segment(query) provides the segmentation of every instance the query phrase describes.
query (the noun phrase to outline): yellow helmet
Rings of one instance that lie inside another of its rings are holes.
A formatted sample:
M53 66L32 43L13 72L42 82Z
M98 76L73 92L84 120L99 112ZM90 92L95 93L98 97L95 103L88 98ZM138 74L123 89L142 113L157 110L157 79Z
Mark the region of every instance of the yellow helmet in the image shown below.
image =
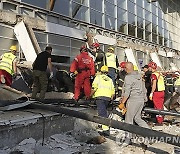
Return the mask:
M17 51L17 49L15 45L12 45L10 48L10 50L15 51Z
M101 67L101 72L108 72L108 67L105 65Z
M134 71L138 71L138 68L135 64L134 67Z
M110 50L114 51L114 48L113 47L109 47L108 50Z

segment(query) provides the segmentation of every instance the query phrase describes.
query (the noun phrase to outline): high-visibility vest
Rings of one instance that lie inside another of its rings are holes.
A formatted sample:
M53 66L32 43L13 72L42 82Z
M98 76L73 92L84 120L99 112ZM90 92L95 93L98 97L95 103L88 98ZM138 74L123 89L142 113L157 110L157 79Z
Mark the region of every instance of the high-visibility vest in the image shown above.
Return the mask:
M180 86L180 75L175 82L174 85L176 86Z
M157 84L156 91L164 91L165 89L164 79L161 73L157 72L153 73L152 74L156 75L157 79Z
M112 79L108 77L108 76L104 74L99 74L101 75L97 75L94 80L92 84L92 88L96 91L95 92L93 97L102 97L102 96L110 98L115 94L115 90L114 85Z
M13 62L16 57L15 55L14 55L10 52L6 53L4 53L1 61L0 62L0 69L3 70L4 70L10 74L13 75L14 71L13 70Z
M115 68L116 69L117 68L116 63L116 55L113 53L107 52L106 55L106 62L108 67Z

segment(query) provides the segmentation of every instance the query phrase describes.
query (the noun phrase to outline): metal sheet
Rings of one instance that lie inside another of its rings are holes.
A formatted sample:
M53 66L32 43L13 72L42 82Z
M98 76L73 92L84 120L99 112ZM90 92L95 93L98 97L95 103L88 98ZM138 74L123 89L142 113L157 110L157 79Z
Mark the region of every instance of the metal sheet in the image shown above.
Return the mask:
M31 61L33 63L37 56L37 55L32 42L29 35L26 27L23 21L21 21L21 22L16 25L15 24L14 30L16 37L23 51L25 57L27 61Z

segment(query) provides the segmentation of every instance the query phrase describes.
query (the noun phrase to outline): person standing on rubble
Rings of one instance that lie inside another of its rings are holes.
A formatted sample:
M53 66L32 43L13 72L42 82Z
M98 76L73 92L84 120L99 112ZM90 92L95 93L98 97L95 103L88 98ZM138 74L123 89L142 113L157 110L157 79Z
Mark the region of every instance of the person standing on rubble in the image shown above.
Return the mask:
M149 128L149 127L145 121L141 119L141 112L143 108L144 104L144 101L147 100L146 93L145 85L140 74L136 71L134 70L133 65L131 62L126 62L125 67L125 69L127 73L126 77L125 77L123 89L122 100L120 100L119 105L119 109L121 110L125 108L126 105L127 111L125 115L125 122L129 124L133 124L134 122L135 121L138 125L142 127ZM132 137L132 134L130 133L126 133L126 135L124 143L123 142L122 146L126 146L131 143L130 142Z
M111 100L113 100L115 94L115 90L113 82L111 78L107 76L108 72L108 67L105 65L101 67L101 74L97 75L94 80L92 84L91 96L93 96L97 105L98 114L99 116L107 118L108 116L107 107ZM110 127L103 125L102 126L103 131L108 131Z
M50 73L50 79L53 78L52 65L51 58L52 48L51 46L47 46L45 49L45 51L38 54L36 59L33 64L33 85L32 94L31 98L33 99L37 99L37 93L40 91L39 99L42 100L45 98L45 94L47 89L48 80L46 72L48 66Z
M100 44L96 42L97 43L93 43L91 47L91 49L95 52L93 52L95 55L94 54L95 58L95 62L94 60L95 66L95 72L97 73L101 72L101 67L105 65L106 65L106 58L105 54L100 48Z
M113 47L109 47L108 50L108 52L106 54L106 60L108 68L108 76L113 80L114 86L115 84L116 76L116 72L119 65L117 56L116 56L114 52L114 48Z
M17 59L16 54L17 50L16 46L12 45L10 48L10 52L7 52L2 55L0 59L1 60L0 63L0 83L5 84L8 86L11 86L12 82L12 79L15 78L16 78L17 72Z
M165 87L163 75L159 72L157 70L157 64L153 62L150 62L148 65L148 66L150 70L151 71L152 71L151 79L152 87L151 92L149 96L150 100L152 100L154 104L154 108L160 110L164 109L163 108L165 94L164 90L165 92ZM163 121L163 116L161 115L156 115L156 117L158 124L156 125L162 125Z
M94 62L92 58L88 55L88 50L86 46L84 44L80 49L80 54L76 56L76 57L73 61L70 67L70 75L71 77L75 76L75 83L74 96L74 100L77 101L79 100L80 93L81 89L84 89L84 93L86 97L86 99L89 99L91 91L90 78L94 76L95 74Z
M126 62L122 61L124 62L122 62L119 64L120 70L117 75L117 96L120 97L121 97L122 93L122 89L124 84L124 80L127 73L126 74L125 68Z

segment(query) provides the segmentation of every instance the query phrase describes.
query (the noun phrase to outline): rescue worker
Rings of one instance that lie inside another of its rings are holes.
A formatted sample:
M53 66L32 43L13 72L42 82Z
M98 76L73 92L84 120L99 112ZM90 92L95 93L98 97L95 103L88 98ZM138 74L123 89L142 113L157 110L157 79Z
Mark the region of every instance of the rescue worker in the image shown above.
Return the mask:
M174 83L172 74L171 73L167 73L165 77L165 83L166 87L165 85L166 94L167 93L171 95L173 94L174 90L173 83Z
M34 99L38 99L43 100L45 98L45 94L47 89L48 82L47 73L46 75L47 66L48 66L50 73L50 77L48 78L52 79L53 77L52 67L51 58L52 48L51 46L47 46L45 49L45 51L38 54L35 61L34 60L33 67L33 85L32 94L31 98ZM39 98L36 97L39 90L40 92Z
M152 100L154 104L154 108L160 110L164 109L163 108L164 100L165 92L164 94L165 88L164 79L161 73L156 70L157 68L157 64L153 62L150 62L148 65L148 66L150 70L151 71L152 71L151 79L152 87L151 92L149 96L150 100ZM162 125L163 121L163 116L161 115L156 115L156 117L158 124L156 125Z
M108 75L113 81L113 82L115 86L116 72L119 65L118 60L118 59L114 52L114 48L113 47L109 47L108 50L108 52L106 54L106 60L108 68Z
M16 46L12 45L10 48L10 52L7 52L2 55L0 59L1 60L0 63L0 83L5 84L8 86L11 86L12 82L12 79L16 77L17 73L17 59L16 54L17 50Z
M78 55L76 57L73 61L70 67L70 76L76 76L75 78L75 82L74 97L75 101L78 101L79 99L81 89L84 89L84 93L86 97L86 99L89 99L91 91L90 78L95 75L94 62L92 58L88 55L88 51L86 46L83 45L80 49L80 52L82 52Z
M147 100L146 93L145 85L140 74L136 71L134 70L133 65L131 62L127 62L125 66L125 69L127 73L126 78L125 76L123 91L122 100L120 100L119 109L122 110L126 105L127 111L125 115L125 122L129 124L133 124L135 122L140 126L142 127L149 128L149 127L145 121L141 119L141 112L142 110L144 105L144 101ZM129 144L132 137L132 134L130 133L126 133L126 135L124 143L123 142L122 146L126 146Z
M147 91L147 95L148 101L146 102L146 106L153 108L154 107L153 103L149 98L149 96L151 92L151 75L152 73L149 69L148 65L143 66L145 67L141 67L143 68L143 72L144 72L143 78L145 82L145 86Z
M95 97L95 101L97 105L98 115L102 117L108 118L108 116L107 107L111 100L113 100L115 94L115 90L113 82L111 78L107 76L108 72L108 67L105 65L101 67L101 74L97 75L94 80L92 84L91 97L92 95L94 99ZM103 125L102 126L103 131L108 131L110 127Z
M95 71L96 73L100 72L101 67L104 65L106 65L106 58L105 54L100 48L100 47L99 43L93 43L92 46L93 47L91 47L95 54L95 59L94 64L95 62Z
M120 70L117 75L117 87L118 85L117 90L118 94L117 94L120 98L122 94L122 89L124 82L125 77L126 75L125 66L126 62L122 61L124 62L122 62L119 64Z

